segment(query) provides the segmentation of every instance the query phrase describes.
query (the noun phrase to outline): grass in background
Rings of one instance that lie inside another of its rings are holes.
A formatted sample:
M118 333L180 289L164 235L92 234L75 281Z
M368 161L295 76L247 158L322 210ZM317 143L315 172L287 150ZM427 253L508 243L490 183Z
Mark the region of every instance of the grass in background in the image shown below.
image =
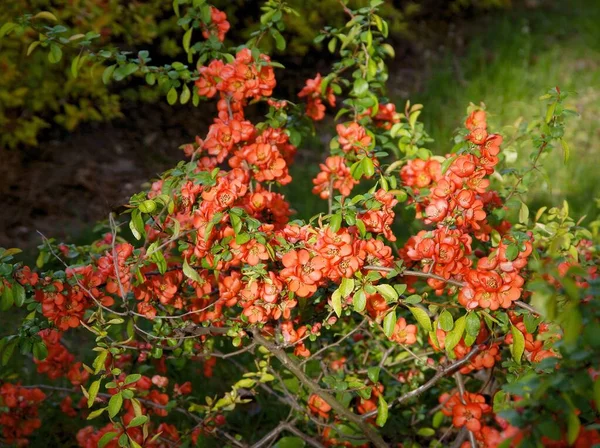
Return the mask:
M549 89L558 85L562 91L576 92L566 102L568 107L579 112L581 116L568 121L566 138L571 148L570 160L564 165L561 148L545 157L544 164L549 176L540 176L538 185L527 192L532 211L543 205L559 205L567 198L574 216L598 214L593 198L600 197L600 184L597 180L600 160L600 45L600 2L593 0L574 0L564 4L548 5L532 10L516 9L502 13L497 12L475 22L466 34L468 43L460 57L449 53L434 62L430 69L430 74L421 91L412 94L411 102L424 104L424 111L420 118L435 141L430 148L437 154L445 154L453 147L452 137L456 128L461 125L470 101L477 104L484 101L488 110L491 129L500 132L521 117L527 122L545 115L544 105L538 98ZM319 212L326 212L326 202L311 194L312 182L318 170L313 160L323 160L328 145L324 138L316 138L304 145L311 163L297 162L290 170L295 181L283 191L298 212L295 217L307 219ZM509 167L520 167L529 165L529 151L521 151ZM391 92L392 99L401 109L406 99Z
M453 145L451 141L454 129L460 125L469 102L486 104L492 129L501 132L501 127L513 124L520 116L526 121L537 118L545 112L539 99L550 87L558 86L564 91L577 92L566 101L568 108L577 110L581 116L567 122L566 139L571 147L571 157L565 167L560 150L548 155L543 163L548 172L547 180L540 179L538 184L527 193L534 209L541 205L559 205L567 198L575 215L597 214L593 199L600 196L600 185L597 181L600 157L600 32L597 25L600 19L600 1L583 1L557 2L555 7L529 11L515 10L491 17L473 25L481 30L471 34L470 41L461 57L447 56L431 70L432 74L422 91L410 99L425 105L421 118L435 141L432 149L439 154L446 153ZM529 152L518 154L513 166L520 167L529 163Z

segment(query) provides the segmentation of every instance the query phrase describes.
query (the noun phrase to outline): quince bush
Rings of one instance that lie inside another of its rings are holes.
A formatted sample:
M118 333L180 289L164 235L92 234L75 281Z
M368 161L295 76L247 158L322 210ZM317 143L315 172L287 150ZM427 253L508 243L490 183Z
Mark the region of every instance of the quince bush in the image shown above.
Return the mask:
M293 100L272 97L280 65L259 49L267 34L285 48L283 15L295 13L284 1L266 1L260 27L246 44L231 49L222 44L231 25L225 13L201 0L176 2L175 11L184 30L183 47L197 68L181 65L149 66L147 56L79 47L72 66L76 72L80 58L108 63L103 80L120 80L139 71L172 102L216 101L216 115L206 134L181 147L188 160L165 172L148 190L132 197L127 207L128 220L110 215L103 238L87 246L65 245L45 238L35 268L15 261L16 248L0 252L1 309L26 308L28 312L16 332L1 339L0 418L2 443L26 446L51 413L63 413L81 424L75 438L80 447L261 446L463 446L467 447L562 446L590 447L600 443L598 408L600 403L600 365L597 235L569 217L568 205L539 209L534 217L521 199L540 169L541 154L569 149L563 138L564 122L572 113L562 106L567 93L555 87L542 97L548 112L539 121L523 125L515 138L532 139L531 165L518 170L502 170L504 138L488 126L485 107L471 105L447 157L434 157L425 147L430 140L418 119L422 106L408 103L400 110L385 97L386 60L394 51L385 41L388 26L378 14L379 0L359 9L340 8L347 20L345 26L318 39L339 42L339 59L326 75L316 74ZM328 202L329 211L306 222L292 220L293 210L277 187L293 182L289 168L306 135L316 132L325 115L335 111L336 133L312 191ZM399 208L411 209L423 229L401 244L397 237ZM17 352L30 355L38 373L48 379L37 385L18 378ZM69 341L87 334L92 351L77 354ZM245 115L253 105L267 111L263 122L253 123ZM265 418L247 429L252 403ZM32 16L24 16L9 32L29 26ZM52 55L55 36L45 38Z

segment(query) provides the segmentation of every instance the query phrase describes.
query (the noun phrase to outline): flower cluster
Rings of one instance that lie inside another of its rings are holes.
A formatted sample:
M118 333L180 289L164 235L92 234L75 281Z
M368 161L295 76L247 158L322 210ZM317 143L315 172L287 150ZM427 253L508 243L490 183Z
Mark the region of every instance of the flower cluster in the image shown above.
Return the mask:
M46 358L43 360L33 359L37 366L38 373L46 374L50 379L54 380L66 376L71 383L75 386L79 386L86 383L89 377L89 373L83 367L81 362L74 362L75 358L60 341L62 335L58 331L52 330L41 330L40 335L48 351Z
M20 446L24 446L28 444L27 436L31 435L35 430L41 426L41 421L38 415L38 406L47 397L40 389L36 388L30 389L9 383L5 383L0 386L0 408L5 407L7 411L0 411L0 424L2 427L2 435L6 443Z
M330 197L332 190L338 190L343 197L349 196L354 185L359 184L352 176L344 158L340 156L329 156L324 163L319 165L321 170L313 182L315 186L312 191L314 194L318 194L322 199L326 199Z
M324 96L322 93L322 89L321 85L322 81L321 75L317 74L315 78L307 80L305 86L298 95L301 98L306 98L307 103L306 108L306 115L316 121L322 120L325 115L325 106L323 103L323 96L331 107L335 107L336 99L332 88L328 86Z

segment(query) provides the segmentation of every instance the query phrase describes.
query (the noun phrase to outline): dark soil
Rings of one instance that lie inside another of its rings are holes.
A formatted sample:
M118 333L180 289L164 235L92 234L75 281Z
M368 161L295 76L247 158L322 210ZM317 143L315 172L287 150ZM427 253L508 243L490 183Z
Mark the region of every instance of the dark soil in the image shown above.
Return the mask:
M124 111L124 118L110 122L83 126L71 134L56 134L41 140L40 147L14 151L3 150L0 166L0 191L3 207L0 217L0 247L18 247L27 251L42 243L39 233L65 241L76 241L84 236L96 221L107 219L109 212L126 203L131 195L141 190L144 184L184 157L178 148L180 144L193 141L195 135L206 129L213 111L205 108L174 108L158 103Z

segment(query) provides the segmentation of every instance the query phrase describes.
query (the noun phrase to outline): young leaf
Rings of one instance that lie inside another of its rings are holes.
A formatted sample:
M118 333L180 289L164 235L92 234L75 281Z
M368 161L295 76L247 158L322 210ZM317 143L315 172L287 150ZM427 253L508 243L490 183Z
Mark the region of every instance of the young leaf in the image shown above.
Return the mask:
M466 331L467 335L469 335L473 337L477 337L479 335L481 322L479 317L476 313L472 312L467 314L466 319Z
M368 378L374 383L377 383L379 378L380 368L377 366L371 366L367 371Z
M183 268L183 272L185 276L198 283L202 283L202 280L200 276L195 269L192 268L188 263L187 259L184 259Z
M7 285L4 285L4 288L0 297L0 311L5 311L12 307L14 303L14 299L13 295L12 288Z
M24 303L25 299L25 291L24 287L20 284L16 282L13 286L12 291L14 302L14 303L17 307L21 307Z
M388 418L388 406L382 394L380 394L378 398L379 398L378 407L378 412L376 420L376 424L380 427L384 426Z
M141 416L134 417L127 426L128 428L140 426L148 421L148 416L144 415L139 415Z
M119 434L116 432L111 432L113 431L105 433L98 442L98 448L103 448L117 436Z
M50 47L50 51L48 55L48 59L50 63L57 63L61 60L62 56L62 51L60 47L56 44L51 44Z
M340 286L340 291L343 298L347 297L352 293L354 289L355 283L354 279L350 278L343 278L341 283Z
M365 310L367 300L366 299L366 295L363 289L360 289L354 294L353 298L353 302L354 310L359 313Z
M109 416L111 419L115 417L119 412L121 409L123 403L123 399L122 392L118 392L110 398L108 406L108 412Z
M102 80L105 85L109 83L112 76L117 66L117 64L106 67L102 75Z
M391 310L385 317L383 321L383 328L385 335L389 338L393 335L397 319L395 310Z
M453 317L449 311L445 310L440 314L439 319L439 321L441 329L447 332L450 331L454 328L454 321Z
M399 296L397 292L391 285L387 284L383 284L379 285L374 286L384 298L385 298L387 302L394 302L398 300Z
M88 398L87 402L88 408L91 408L99 391L101 380L95 380L90 386L88 390Z
M446 352L450 353L459 342L463 335L465 330L466 324L466 320L465 315L456 320L453 330L452 330L446 334L445 342L445 346Z
M428 332L432 331L432 326L431 321L426 311L418 307L409 307L409 309L415 318L424 330Z
M331 297L331 305L333 309L338 317L341 317L342 309L341 296L341 292L339 288L333 292L333 293Z
M511 331L513 338L513 343L511 347L511 353L513 357L518 364L521 364L521 359L524 352L525 344L525 339L523 334L518 328L511 324Z

